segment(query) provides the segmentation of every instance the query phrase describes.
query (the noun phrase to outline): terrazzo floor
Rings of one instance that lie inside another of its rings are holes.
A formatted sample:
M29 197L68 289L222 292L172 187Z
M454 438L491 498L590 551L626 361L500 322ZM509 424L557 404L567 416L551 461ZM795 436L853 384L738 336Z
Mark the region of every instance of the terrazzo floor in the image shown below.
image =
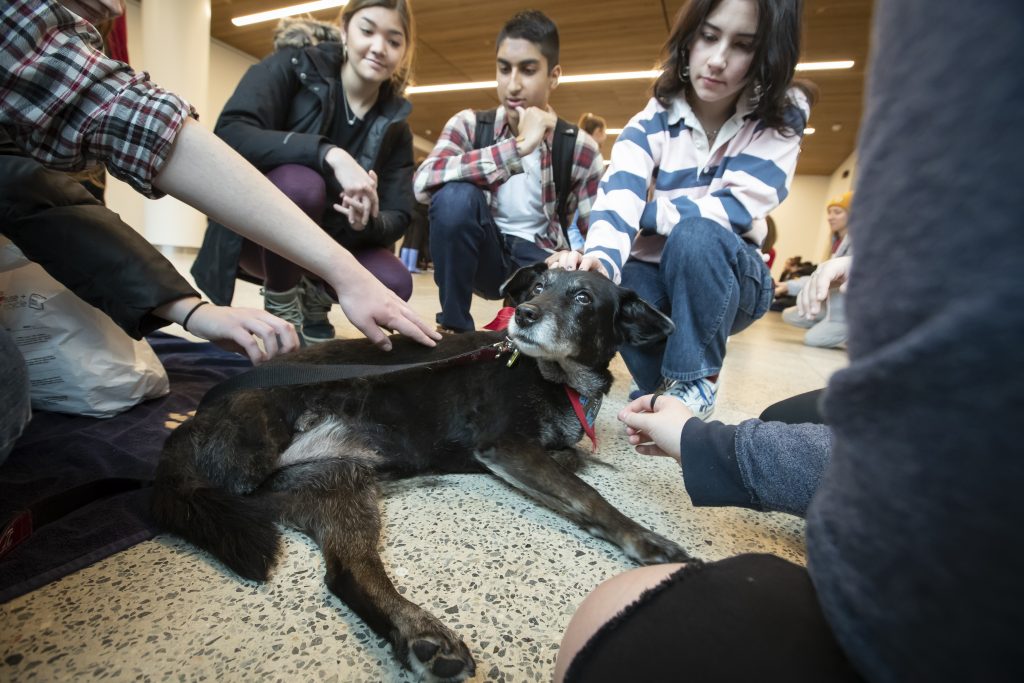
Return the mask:
M305 681L380 682L417 680L394 661L389 647L323 586L323 562L316 546L302 535L288 531L285 554L269 583L243 581L203 552L169 535L145 542L0 607L0 681L140 680L167 681ZM433 612L465 640L478 664L474 681L550 681L561 635L579 602L602 580L634 566L612 545L594 538L487 475L450 475L392 484L382 502L381 558L402 594ZM623 364L616 358L614 386L596 425L602 445L597 457L609 466L591 465L581 476L626 514L709 561L744 552L771 552L801 564L804 560L803 522L795 517L730 509L694 509L686 494L677 465L669 459L645 457L632 452L614 415L626 400L630 380ZM803 347L802 331L782 324L778 313L772 313L730 341L715 418L731 424L756 415L767 405L794 394L824 386L828 376L846 363L845 352ZM431 321L438 302L431 274L415 275L414 309ZM477 300L473 310L478 326L491 319L499 303ZM256 287L240 282L237 305L261 306ZM357 335L335 306L332 316L340 336ZM190 256L179 254L171 258L186 274Z

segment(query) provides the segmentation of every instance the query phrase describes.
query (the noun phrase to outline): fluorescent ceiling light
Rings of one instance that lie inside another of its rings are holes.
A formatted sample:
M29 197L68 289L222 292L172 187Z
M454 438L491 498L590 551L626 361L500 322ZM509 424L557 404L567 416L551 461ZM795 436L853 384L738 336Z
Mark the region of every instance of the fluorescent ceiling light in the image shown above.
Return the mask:
M655 79L661 74L659 70L620 72L573 75L564 75L558 80L562 84L620 80ZM497 81L490 81L466 82L461 83L409 86L405 91L408 95L481 89L497 88ZM795 69L799 71L809 71L833 69L848 69L854 65L854 60L844 61L799 63Z
M239 27L272 20L294 15L315 12L340 7L346 4L346 0L321 0L310 2L244 16L232 18L232 24Z
M812 62L798 63L795 68L796 71L813 71L826 70L847 69L852 68L856 63L852 60L847 60L843 61L834 61Z
M806 127L803 131L804 136L805 135L811 135L815 133L816 129L812 127Z
M623 132L624 128L606 128L606 134L611 135L619 135Z

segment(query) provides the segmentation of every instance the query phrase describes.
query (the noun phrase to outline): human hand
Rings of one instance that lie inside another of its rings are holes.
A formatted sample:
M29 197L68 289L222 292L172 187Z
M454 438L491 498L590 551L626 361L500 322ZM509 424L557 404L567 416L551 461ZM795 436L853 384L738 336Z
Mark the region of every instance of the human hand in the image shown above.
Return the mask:
M519 107L515 108L517 125L517 147L521 157L531 154L539 145L549 131L554 130L557 123L557 117L550 108L544 109L536 107L523 108Z
M606 276L604 268L596 257L583 255L582 253L573 250L557 251L546 258L546 263L549 268L566 270L594 271Z
M636 399L623 408L617 418L627 426L627 435L630 443L639 454L667 457L680 461L680 440L684 425L690 419L695 417L693 412L682 402L674 398L649 394Z
M797 310L799 315L807 319L812 319L820 312L821 304L828 296L830 288L836 284L840 283L840 290L845 292L852 261L851 256L841 256L826 261L820 264L810 276L807 282L797 297Z
M780 282L775 285L774 292L774 297L787 296L789 293L788 282Z
M362 267L357 271L353 270L347 273L344 282L331 282L338 296L338 301L347 318L373 343L384 351L391 351L392 343L384 331L401 333L424 345L432 347L442 336L417 315L409 305Z
M296 350L300 345L294 326L290 323L259 309L218 306L211 304L195 307L199 300L191 296L154 309L154 314L165 319L177 322L184 321L189 312L186 330L194 335L212 342L225 349L246 355L255 365L280 354ZM262 340L263 348L259 346L256 339Z
M340 203L334 203L332 208L347 217L355 230L363 230L372 218L379 214L379 201L377 193L377 174L372 170L367 172L349 154L339 147L333 147L325 157L325 161L332 170L342 190Z
M124 0L59 0L60 4L84 19L95 25L108 20L116 18L125 13Z

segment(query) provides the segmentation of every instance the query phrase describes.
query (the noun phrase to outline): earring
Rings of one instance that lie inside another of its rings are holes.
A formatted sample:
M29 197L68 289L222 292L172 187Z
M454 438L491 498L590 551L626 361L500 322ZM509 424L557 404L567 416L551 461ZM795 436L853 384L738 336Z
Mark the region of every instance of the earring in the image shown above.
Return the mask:
M684 87L688 86L689 80L690 72L688 64L689 63L681 62L678 71L678 76Z
M764 93L764 89L759 81L756 81L754 85L753 91L750 100L750 104L752 108L756 108L760 103Z
M347 43L343 42L342 43L342 63L347 62L347 56L348 58L347 49Z

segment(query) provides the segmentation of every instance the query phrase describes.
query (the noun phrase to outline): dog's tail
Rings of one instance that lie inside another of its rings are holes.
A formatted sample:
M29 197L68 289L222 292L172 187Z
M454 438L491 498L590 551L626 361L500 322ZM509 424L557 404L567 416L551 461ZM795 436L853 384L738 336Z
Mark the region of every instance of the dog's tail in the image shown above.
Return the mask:
M276 562L280 551L280 534L275 524L276 515L272 496L253 496L237 494L213 484L196 470L192 446L186 434L190 425L186 424L177 429L167 440L154 483L151 510L156 520L161 526L209 552L242 577L265 582Z

